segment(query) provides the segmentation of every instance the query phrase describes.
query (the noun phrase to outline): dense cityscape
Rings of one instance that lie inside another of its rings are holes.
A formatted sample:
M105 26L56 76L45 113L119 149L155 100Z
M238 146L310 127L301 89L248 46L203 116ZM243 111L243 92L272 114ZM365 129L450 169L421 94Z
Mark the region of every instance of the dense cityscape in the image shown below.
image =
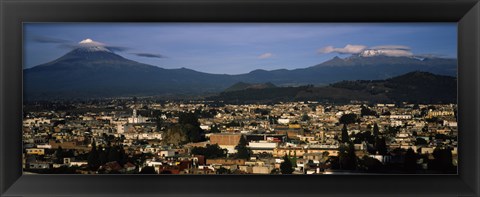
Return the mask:
M383 23L178 23L61 23L47 24L29 23L24 26L23 103L23 173L35 174L456 174L458 161L457 94L457 23L409 24L387 25Z
M457 104L443 104L379 103L373 104L352 101L348 104L321 103L313 101L258 104L229 104L221 102L195 101L165 101L136 97L72 102L68 101L31 102L24 104L23 137L23 173L60 174L335 174L358 173L411 174L457 174Z

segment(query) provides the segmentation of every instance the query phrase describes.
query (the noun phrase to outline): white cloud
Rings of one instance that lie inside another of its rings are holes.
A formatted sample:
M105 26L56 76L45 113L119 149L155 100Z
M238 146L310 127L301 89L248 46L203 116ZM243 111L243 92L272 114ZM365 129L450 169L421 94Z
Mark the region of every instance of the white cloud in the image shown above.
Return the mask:
M356 54L360 53L366 49L367 47L368 46L360 45L355 45L347 44L345 47L341 48L335 48L332 46L328 46L318 50L319 53L332 53L334 52L344 54Z
M412 56L413 54L410 47L402 45L382 45L378 46L374 46L369 48L370 49L378 51L378 53L383 55L397 57Z
M407 46L401 45L382 45L378 46L370 47L370 49L378 49L395 50L411 50L411 48Z
M412 52L408 50L390 49L369 49L365 50L359 55L365 57L382 55L386 56L399 57L412 56L413 54Z
M405 56L411 56L414 54L411 51L407 50L383 50L383 54L387 56L394 56L398 57Z
M260 55L256 58L261 59L265 59L273 57L273 54L271 53L265 53Z
M341 48L336 48L332 46L328 46L318 50L319 53L329 53L352 54L359 54L362 56L372 56L381 55L397 57L409 56L413 56L413 54L410 47L402 45L382 45L370 47L368 47L364 45L357 45L347 44L345 47Z

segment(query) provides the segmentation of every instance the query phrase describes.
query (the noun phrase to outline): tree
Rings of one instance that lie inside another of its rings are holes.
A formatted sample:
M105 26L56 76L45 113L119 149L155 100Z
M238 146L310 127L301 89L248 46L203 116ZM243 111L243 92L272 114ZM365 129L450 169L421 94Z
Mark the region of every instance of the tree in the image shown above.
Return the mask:
M231 174L231 171L230 170L223 167L221 167L215 172L218 174Z
M364 155L361 161L361 164L362 168L368 172L377 172L382 170L383 169L383 165L379 160L365 155L365 157Z
M339 122L342 124L352 124L357 122L357 115L352 113L348 113L350 114L344 114L340 117Z
M357 165L357 158L355 152L354 144L350 142L348 147L349 147L348 151L348 155L350 162L349 160L348 167L353 170L356 169Z
M290 161L291 161L293 167L297 167L297 153L295 150L294 153L293 157L290 157Z
M189 142L198 142L202 140L202 136L203 130L198 126L193 125L189 124L185 124L187 125L182 125L181 130L185 133L187 137Z
M437 123L441 121L438 117L432 117L430 118L426 118L425 121L429 123Z
M163 170L159 173L162 174L173 174L171 170Z
M382 155L386 155L388 151L387 150L386 142L384 137L380 137L382 138L377 138L376 143L376 147L378 154Z
M386 133L390 135L396 135L400 130L400 126L392 127L394 126L388 125L390 126L386 127Z
M452 150L449 148L437 148L439 147L435 148L432 155L434 156L433 165L432 164L432 169L446 172L450 172L455 170L455 166L453 165L452 158ZM430 169L430 165L429 163L429 167Z
M198 118L192 113L180 113L179 120L178 124L176 124L165 129L164 133L165 135L163 143L168 144L177 144L175 145L182 144L192 142L198 142L204 140L203 134L204 132L200 127L200 123L198 122Z
M239 122L233 120L225 125L228 127L237 127L241 126Z
M294 170L292 166L292 164L288 156L285 153L285 156L283 158L284 161L280 164L280 170L282 174L292 174Z
M150 166L145 166L147 167L143 167L142 170L138 173L141 174L157 174L154 167Z
M106 164L108 162L107 153L101 146L98 151L100 163L102 165Z
M409 148L406 153L405 155L404 164L404 169L408 172L415 172L415 171L417 168L417 156L412 148Z
M120 147L119 152L119 158L118 163L123 166L123 165L127 163L128 156L127 155L124 148L122 147Z
M375 139L377 139L379 134L379 128L376 122L373 127L373 135Z
M164 134L162 142L167 145L172 144L176 145L181 144L188 143L189 141L188 137L184 131L182 129L181 125L177 124L167 128L163 131L163 135Z
M221 132L216 125L213 125L211 128L210 133L220 133Z
M164 125L164 120L160 117L156 117L155 120L156 125L157 129L157 131L160 131L161 129Z
M202 140L202 134L205 132L200 128L200 124L198 120L198 119L194 113L180 113L179 118L179 123L181 130L186 136L188 140L187 142L198 142Z
M276 168L275 168L271 170L270 174L275 174L276 175L280 174L280 171Z
M107 133L102 133L102 138L104 142L110 143L109 138Z
M419 138L421 137L417 138L416 137L415 145L426 145L429 143L423 138Z
M422 132L428 132L429 130L428 125L426 125L422 128Z
M341 138L343 143L346 143L350 141L350 137L349 137L347 128L346 124L344 124L342 130L342 134Z
M390 111L386 111L382 113L382 115L387 116L391 115L391 112Z
M374 155L378 152L377 151L374 145L373 146L369 144L367 146L367 152L372 155Z
M242 159L249 159L251 154L251 152L249 148L247 146L247 142L244 136L242 135L240 138L238 145L235 148L237 151L236 157Z
M111 147L108 153L108 162L118 161L116 162L118 162L120 158L118 150L116 146L112 147Z
M377 116L377 113L373 110L372 110L367 107L363 105L361 107L361 114L362 118L364 116Z
M188 124L195 126L200 126L200 124L197 117L196 117L194 113L180 113L179 115L179 119L178 123L183 125Z
M97 171L100 166L100 161L98 152L96 146L95 140L92 140L92 148L90 152L89 153L87 160L88 166L91 169L89 170Z
M349 141L348 145L344 144L340 145L339 148L339 168L343 170L355 170L357 165L356 164L356 157L353 143Z
M367 142L367 143L371 144L375 143L375 140L370 131L366 131L364 132L360 132L353 135L355 139L352 141L356 144L359 144L363 142Z
M310 120L310 118L307 114L303 114L301 120L302 121L306 121Z
M194 147L191 151L192 154L195 155L203 155L207 159L221 158L226 156L227 152L227 150L226 149L222 149L216 144L213 145L207 144L205 148L203 147Z
M420 109L419 104L417 103L415 103L413 107L412 108L412 109L416 109L416 110Z
M64 154L65 154L61 146L59 146L56 151L55 154L55 158L56 156L57 163L63 163Z

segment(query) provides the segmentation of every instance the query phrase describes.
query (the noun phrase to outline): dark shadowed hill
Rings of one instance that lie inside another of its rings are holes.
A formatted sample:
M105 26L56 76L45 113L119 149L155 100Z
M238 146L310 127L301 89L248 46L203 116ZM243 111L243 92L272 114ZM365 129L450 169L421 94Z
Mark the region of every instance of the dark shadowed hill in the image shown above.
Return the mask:
M208 99L223 101L230 103L271 102L288 101L322 101L347 103L353 100L375 102L399 102L422 103L457 103L457 81L454 77L438 75L426 72L421 72L417 71L384 80L369 80L343 81L323 87L306 86L296 87L281 87L265 89L247 89L230 92L223 92L216 96L211 97Z
M239 90L254 89L260 89L273 88L278 87L273 84L269 82L265 83L259 83L255 84L240 82L238 82L228 88L224 90L224 92L239 91Z

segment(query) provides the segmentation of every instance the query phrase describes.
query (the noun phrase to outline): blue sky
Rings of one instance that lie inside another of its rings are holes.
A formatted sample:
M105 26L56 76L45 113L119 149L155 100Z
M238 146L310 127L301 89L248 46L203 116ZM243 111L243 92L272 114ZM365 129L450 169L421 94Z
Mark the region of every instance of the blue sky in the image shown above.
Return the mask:
M456 58L457 50L457 23L451 23L25 23L24 28L24 68L28 68L54 60L71 50L70 46L88 38L93 40L118 49L115 53L132 60L165 68L179 68L183 67L209 73L230 74L246 73L256 69L263 69L267 70L304 68L321 63L335 56L345 57L357 53L361 50L383 46L399 46L403 50L415 55L427 56L431 55L452 58Z

